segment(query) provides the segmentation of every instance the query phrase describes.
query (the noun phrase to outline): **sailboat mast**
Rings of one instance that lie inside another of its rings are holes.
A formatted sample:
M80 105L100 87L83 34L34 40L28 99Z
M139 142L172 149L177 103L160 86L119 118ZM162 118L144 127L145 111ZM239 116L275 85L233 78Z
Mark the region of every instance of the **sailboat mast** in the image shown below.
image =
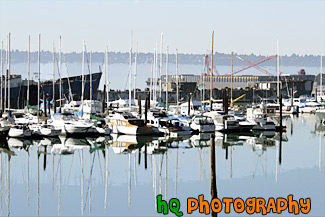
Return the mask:
M0 91L0 97L1 101L0 104L1 102L0 107L1 105L0 110L3 110L3 90L2 92L3 86L3 70L4 66L3 68L4 59L3 56L4 58L3 40L1 43L1 79L0 86L1 84Z
M322 103L323 90L322 89L323 84L322 83L322 53L320 56L320 98ZM316 94L317 96L317 93Z
M11 100L10 95L10 79L11 81L10 77L11 79L10 73L11 75L10 71L11 59L11 51L10 42L11 34L9 31L8 40L8 112L10 109L10 98Z
M154 48L154 52L153 67L153 92L152 97L153 101L156 101L156 90L157 78L156 80L157 74L157 70L156 65L157 67L156 58L156 48ZM157 48L157 43L156 46Z
M82 55L82 82L81 89L82 87L81 92L81 105L83 105L84 95L84 72L85 56L85 41L83 40Z
M211 66L210 81L210 108L212 111L212 102L213 98L212 94L213 82L213 52L214 36L214 30L212 33L212 44L211 59Z
M168 47L167 45L166 54L166 110L168 113Z
M105 81L106 89L106 93L103 94L106 94L106 104L107 108L105 109L108 109L109 99L109 83L108 78L109 80L108 69L108 46L106 46L105 57Z
M233 53L232 51L231 58L231 104L230 106L232 109L233 105Z
M40 106L40 102L39 104L40 98L40 48L41 38L41 34L39 34L38 43L38 87L37 96L38 96L37 100L38 110L37 115L38 121L39 123L39 119L40 117L39 118ZM43 102L44 106L44 110L45 108L45 103L47 102Z
M279 102L280 91L279 78L279 39L277 39L277 92L278 104Z
M176 49L176 95L177 111L177 115L179 111L179 83L178 68L178 49Z
M55 46L54 41L53 39L53 44L52 59L53 66L52 70L53 68L52 78L53 76L52 81L52 94L53 102L53 106L56 106L54 102L55 100ZM54 107L53 110L54 112Z
M150 102L153 98L153 69L154 61L152 58L151 65L151 70L150 85Z
M128 81L129 89L129 111L131 111L131 99L132 95L131 90L132 72L132 31L131 34L130 46L129 57L129 77L128 75L129 79Z
M93 101L92 100L92 49L90 52L90 79L89 77L90 85L90 101ZM89 102L91 103L93 102L91 102ZM90 107L92 108L92 106ZM92 109L90 110L92 111Z
M158 84L158 43L156 43L155 56L155 79L156 77L155 82L155 90L154 97L154 101L157 102L157 98L158 86L159 82Z
M135 57L135 66L134 70L135 68L134 75L134 97L133 97L135 101L136 97L136 83L137 69L137 62L138 48L138 41L137 43Z
M29 97L30 99L29 93L30 89L29 91L30 82L29 84L30 80L30 36L29 34L28 47L28 60L27 75L27 106L29 106Z
M59 98L60 102L59 103L61 109L62 106L62 78L61 63L61 54L62 56L61 49L61 35L59 38L59 78L60 82L59 87L59 96L60 94Z
M7 107L7 71L5 68L4 71L5 69L4 74L4 87L5 85L4 92L4 99L3 97L4 101L4 111ZM6 54L6 57L4 59L3 63L4 65L6 60L7 61L6 59L8 58ZM5 52L3 52L4 54L5 55Z
M162 74L162 68L163 60L162 62L163 56L162 58L163 46L163 33L161 33L160 49L160 61L159 70L160 68L159 75L160 80L159 85L159 96L161 100L162 98L162 82L161 78Z

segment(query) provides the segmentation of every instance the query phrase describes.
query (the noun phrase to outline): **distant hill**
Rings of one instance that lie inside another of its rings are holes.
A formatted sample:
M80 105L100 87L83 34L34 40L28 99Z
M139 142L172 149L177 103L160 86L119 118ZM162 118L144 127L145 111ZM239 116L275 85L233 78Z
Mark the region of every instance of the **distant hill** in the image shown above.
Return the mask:
M283 66L290 66L313 67L319 67L320 63L320 56L308 55L301 56L299 55L293 54L290 56L280 56L280 64ZM178 57L179 64L202 64L203 62L204 54L179 54ZM109 64L119 64L117 63L125 64L129 64L129 53L113 52L109 52ZM231 61L231 54L227 54L215 52L214 57L214 65L230 65ZM12 63L22 63L27 62L27 51L15 50L11 52ZM73 62L82 62L82 53L70 52L72 53L63 53L62 57L62 61L70 63ZM151 64L153 57L153 53L139 53L137 62L140 64L147 63ZM234 56L239 56L246 60L252 62L260 59L265 58L265 56L250 54L251 55L243 54L243 55L234 53ZM41 63L47 63L52 62L52 53L49 51L41 51ZM97 62L104 63L104 52L92 52L92 58L93 62ZM276 66L276 60L275 58L260 64L263 66ZM235 57L234 58L234 65L239 66L247 64ZM31 52L31 62L37 62L37 52ZM175 63L175 54L170 54L169 59L169 63ZM58 61L58 53L56 56L56 61ZM163 57L165 60L165 56L163 53ZM88 58L89 60L89 54L87 54Z

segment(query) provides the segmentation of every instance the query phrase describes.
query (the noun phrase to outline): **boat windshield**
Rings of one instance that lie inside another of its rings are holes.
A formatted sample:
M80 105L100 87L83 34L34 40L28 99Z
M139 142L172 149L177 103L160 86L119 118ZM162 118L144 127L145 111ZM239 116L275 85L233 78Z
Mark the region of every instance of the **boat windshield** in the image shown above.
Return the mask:
M60 115L55 115L53 116L54 120L58 120L71 121L76 121L79 119L75 116L77 115L69 114L58 114Z
M196 123L194 124L200 125L204 125L213 124L213 122L212 118L204 116L199 117L195 118L194 122Z

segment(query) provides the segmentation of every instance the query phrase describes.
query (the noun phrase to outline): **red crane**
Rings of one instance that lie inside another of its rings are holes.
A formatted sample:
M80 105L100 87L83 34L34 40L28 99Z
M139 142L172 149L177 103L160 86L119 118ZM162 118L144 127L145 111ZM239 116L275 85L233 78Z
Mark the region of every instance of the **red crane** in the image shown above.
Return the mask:
M255 65L251 62L242 58L243 57L237 56L237 58L249 64L252 64L253 67L262 72L266 74L266 75L273 76L274 76L274 75L270 73L266 70L256 65Z
M209 56L207 55L205 55L204 62L204 72L205 70L208 72L202 75L211 75L211 61ZM213 69L215 75L219 75L219 73L215 65L214 64Z
M269 60L274 58L278 56L276 55L271 55L273 56L269 56L253 62L249 62L248 65L243 66L235 70L234 69L233 75L245 70L249 68L257 66L257 65ZM231 76L231 72L229 72L224 75L228 76Z

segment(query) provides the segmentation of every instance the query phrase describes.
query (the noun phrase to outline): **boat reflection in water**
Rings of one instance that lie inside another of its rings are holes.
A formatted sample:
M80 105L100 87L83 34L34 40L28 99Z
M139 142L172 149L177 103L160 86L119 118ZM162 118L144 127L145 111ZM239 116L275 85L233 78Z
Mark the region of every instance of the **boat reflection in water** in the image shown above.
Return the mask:
M27 215L31 216L58 215L87 216L107 215L114 216L118 215L131 216L138 214L159 215L156 211L156 196L161 193L165 199L174 198L186 199L192 191L201 191L209 201L210 189L208 184L210 177L210 161L211 145L215 143L216 178L218 197L224 197L227 193L245 197L245 192L237 192L233 192L232 187L244 182L253 189L255 185L263 184L266 180L274 191L284 191L282 186L287 186L286 171L296 169L295 164L299 163L296 159L306 155L298 152L304 144L291 143L292 137L296 131L306 131L306 123L312 135L317 138L317 147L312 146L308 148L317 148L319 173L323 164L321 152L321 140L325 133L325 126L320 124L313 125L306 122L295 122L291 125L287 123L289 134L276 132L255 132L235 134L219 133L202 133L195 135L184 135L178 138L141 136L113 135L94 138L90 137L82 138L64 137L34 140L12 139L2 141L0 148L0 201L1 199L0 215ZM16 201L20 200L22 195L26 195L27 203L18 207ZM291 193L300 193L298 187ZM286 149L284 162L282 149ZM16 193L11 189L24 189ZM299 182L298 172L294 178ZM52 209L47 209L48 204L52 204ZM263 193L267 193L271 189L266 189ZM146 207L148 212L142 211ZM210 135L214 135L213 141ZM280 176L282 180L278 182Z

